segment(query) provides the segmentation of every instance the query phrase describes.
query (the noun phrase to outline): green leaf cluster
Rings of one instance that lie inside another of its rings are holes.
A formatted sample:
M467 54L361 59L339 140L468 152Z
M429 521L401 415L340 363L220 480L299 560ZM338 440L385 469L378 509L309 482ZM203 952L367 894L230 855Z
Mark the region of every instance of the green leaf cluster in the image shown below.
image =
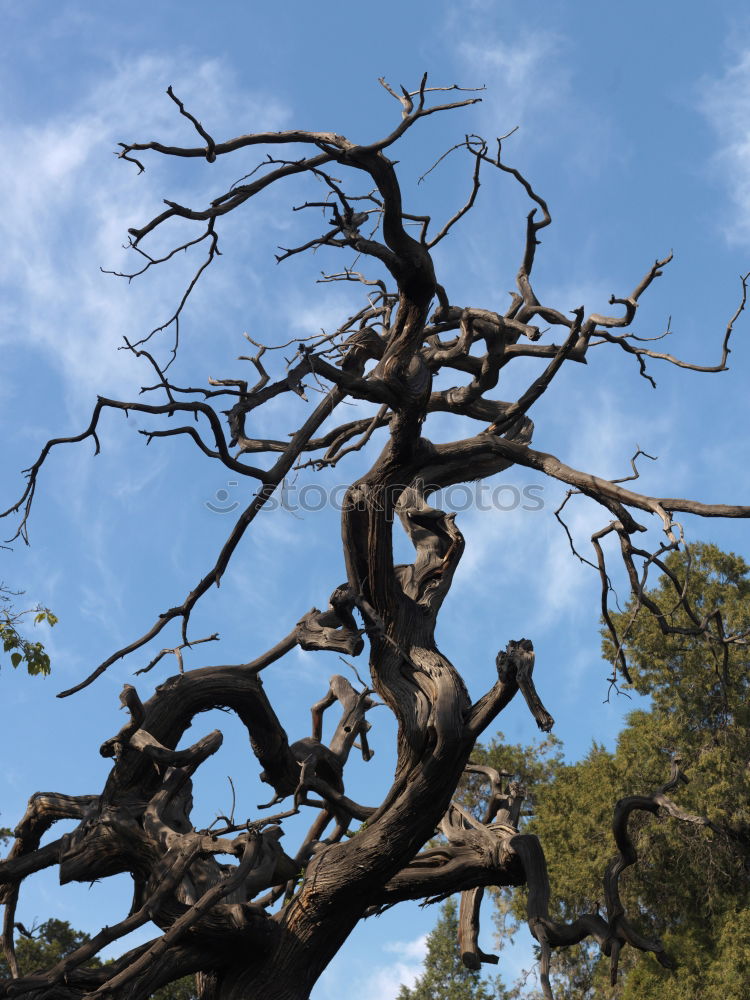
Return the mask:
M11 599L20 595L13 594L0 584L0 641L4 653L8 654L11 665L16 668L25 662L28 675L48 675L51 669L49 656L46 652L42 643L28 638L20 632L20 626L30 620L35 626L44 623L53 627L59 619L47 608L40 606L20 612L13 607Z

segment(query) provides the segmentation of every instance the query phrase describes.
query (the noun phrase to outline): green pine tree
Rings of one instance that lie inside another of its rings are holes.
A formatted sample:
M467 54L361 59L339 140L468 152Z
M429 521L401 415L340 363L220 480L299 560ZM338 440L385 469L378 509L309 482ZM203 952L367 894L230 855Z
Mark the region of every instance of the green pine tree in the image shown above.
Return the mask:
M69 922L53 918L46 921L29 931L24 928L16 939L15 946L16 956L21 976L28 976L37 971L47 971L58 962L90 939L90 935L71 926ZM153 995L153 1000L195 1000L196 995L194 976L187 976L156 991ZM0 981L10 977L10 972L6 961L0 950ZM99 958L95 956L86 964L90 968L100 968L103 964Z
M458 926L457 905L451 897L443 906L435 928L427 937L427 953L424 963L424 970L411 989L402 984L397 1000L505 1000L506 995L499 983L491 984L482 979L480 972L466 968L462 963L458 947Z
M67 921L51 918L29 932L25 930L18 935L15 944L16 956L21 976L30 975L39 970L46 970L89 940L89 934L75 930ZM8 978L10 974L4 957L0 952L0 979ZM98 967L102 964L99 959L95 958L88 963L89 967Z
M583 760L571 766L557 764L546 774L537 765L538 748L528 748L527 770L542 779L534 790L533 814L527 829L540 837L548 862L555 919L568 920L603 903L602 875L614 851L611 830L612 808L619 797L651 791L665 782L670 760L665 750L680 749L690 783L673 796L684 809L708 816L725 830L722 835L662 816L637 815L631 822L640 859L621 884L621 895L631 920L646 936L659 936L679 965L675 974L662 969L651 956L626 948L622 954L620 983L614 991L610 988L608 963L591 943L553 953L553 978L556 1000L748 1000L750 976L750 711L750 647L741 642L731 647L726 662L718 645L688 634L663 634L653 616L642 609L632 621L633 603L614 619L625 646L635 690L651 698L651 707L631 712L613 753L595 744ZM699 617L720 609L726 634L750 632L750 567L740 558L710 545L693 545L689 552L688 596ZM666 577L661 577L648 595L667 610L670 624L687 627L690 623ZM683 580L688 570L688 553L672 553L666 560L669 570ZM518 920L523 920L523 891L515 891L510 901L498 900ZM512 771L504 761L502 745L496 745L487 762ZM610 661L615 649L605 636L603 653Z

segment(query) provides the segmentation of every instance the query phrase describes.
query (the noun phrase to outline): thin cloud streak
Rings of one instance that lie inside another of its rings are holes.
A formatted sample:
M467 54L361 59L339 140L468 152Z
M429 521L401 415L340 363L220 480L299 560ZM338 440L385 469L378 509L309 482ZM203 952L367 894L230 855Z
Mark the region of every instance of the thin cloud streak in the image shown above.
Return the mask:
M64 376L68 389L68 405L75 411L88 404L95 390L114 390L135 384L135 359L114 352L125 336L139 336L172 307L168 286L140 284L137 295L129 292L128 283L93 270L92 259L114 268L124 266L117 249L134 219L147 218L164 195L166 164L156 159L140 178L133 167L115 162L112 152L123 135L155 134L187 143L192 140L170 101L153 99L174 76L176 91L198 104L206 118L224 128L232 118L225 94L235 92L234 107L240 103L236 88L227 86L226 73L215 59L199 63L189 79L183 78L169 57L147 56L115 67L77 106L48 120L22 125L8 118L0 123L0 134L6 153L0 166L0 189L3 193L0 232L7 255L2 284L6 290L2 342L42 351L46 361ZM245 93L242 118L278 127L287 115L281 105Z
M745 244L750 243L750 49L746 49L726 71L723 76L704 80L696 104L716 134L720 145L713 158L713 171L727 189L735 211L725 217L725 236L731 244Z

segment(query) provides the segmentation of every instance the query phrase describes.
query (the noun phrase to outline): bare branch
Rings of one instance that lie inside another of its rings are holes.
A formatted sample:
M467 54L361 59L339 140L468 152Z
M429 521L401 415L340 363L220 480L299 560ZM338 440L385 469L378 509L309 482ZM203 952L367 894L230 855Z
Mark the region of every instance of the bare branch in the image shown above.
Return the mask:
M205 155L208 162L214 162L216 158L215 151L215 142L211 137L204 129L201 124L193 115L186 111L184 105L175 95L170 84L166 92L177 105L181 114L189 120L194 125L196 130L199 134L206 142L206 151Z
M610 298L620 316L565 312L539 301L531 282L542 230L552 222L548 204L524 175L501 160L503 137L493 158L484 139L471 133L441 156L420 180L459 147L474 159L466 202L428 239L432 215L409 207L390 148L424 117L474 105L476 95L429 106L430 93L462 87L428 87L426 73L414 90L379 82L400 107L401 118L387 135L363 145L330 131L259 132L217 142L170 88L167 95L200 138L195 148L150 142L121 145L119 155L143 170L143 153L209 161L260 145L266 155L236 181L196 208L167 199L164 209L129 234L136 267L119 275L130 280L202 244L204 255L167 322L124 346L156 373L140 393L160 392L156 405L100 397L82 434L49 440L27 473L24 493L5 515L18 514L24 540L41 466L56 445L93 439L97 453L100 415L110 409L149 415L146 441L188 436L203 455L258 483L192 590L60 697L84 689L119 659L141 650L175 621L181 632L136 672L144 675L172 653L178 669L145 701L127 684L119 699L129 718L99 749L112 766L100 796L35 795L21 821L10 857L0 864L0 896L6 905L3 939L14 980L3 991L53 1000L125 996L143 1000L185 973L199 973L202 998L307 996L334 952L361 917L409 898L434 902L461 891L460 950L469 968L497 960L478 947L482 887L528 884L528 924L539 945L542 990L550 998L550 950L594 937L616 966L624 943L650 950L667 965L661 944L642 937L628 922L619 898L619 876L636 858L627 823L633 811L659 812L724 835L722 828L675 805L667 796L683 779L677 757L668 783L651 795L620 800L613 825L618 854L606 872L607 919L595 911L564 925L549 920L550 889L544 854L536 838L518 830L526 790L510 774L470 762L474 743L520 690L538 727L546 733L554 724L531 679L536 655L530 639L513 640L497 655L497 681L474 704L458 670L438 647L438 618L466 545L457 517L427 503L440 488L490 477L517 464L566 484L568 493L556 512L573 554L600 574L602 615L612 630L616 669L628 677L625 651L636 614L652 613L664 634L704 639L720 684L728 682L730 648L750 645L750 632L733 631L723 610L690 600L687 577L665 557L684 543L678 512L707 517L750 517L750 507L653 496L633 490L642 448L631 459L632 475L607 480L532 448L531 410L569 361L585 365L588 348L610 342L635 358L645 378L648 357L705 372L725 371L733 329L746 305L747 285L725 330L719 366L700 367L659 352L632 329L640 299L672 257L656 261L628 296ZM333 331L245 333L257 384L232 371L175 385L168 377L191 292L219 251L218 222L275 184L305 175L317 191L299 199L297 221L321 212L317 236L292 237L277 259L324 247L350 250L350 262L318 280L347 282L363 299ZM218 631L189 638L190 616L205 592L218 585L251 525L289 475L301 468L327 469L356 454L365 460L378 432L378 453L350 482L340 510L345 578L323 609L290 615L291 631L251 662L184 669L184 649L218 640ZM475 207L485 164L511 176L530 199L515 288L504 314L494 303L455 305L430 253ZM24 877L57 864L62 885L129 873L135 885L131 912L49 969L21 978L12 952L16 901ZM218 729L189 745L185 734L199 714L217 709L236 713L247 731L251 763L274 792L263 810L287 799L284 808L264 819L244 818L232 787L231 811L198 831L191 820L193 777L223 742ZM312 705L308 732L287 734L259 676L294 648L358 656L368 643L369 674L353 669L357 684L336 673ZM394 778L381 803L363 806L344 776L354 748L371 760L368 712L379 705L391 709L397 729ZM595 560L583 559L562 516L569 499L579 493L597 502L609 516L592 538ZM152 920L161 936L99 969L83 967L100 949ZM624 620L609 613L611 581L604 553L616 538L633 597ZM504 368L520 356L537 369L515 401L492 398ZM474 436L434 442L425 437L425 420L437 412L448 422L481 421ZM280 824L306 807L316 812L292 857L279 848ZM453 798L465 774L489 783L482 821ZM654 551L636 545L638 511L657 516L666 540ZM194 238L180 234L173 249L149 252L148 236L167 233L172 220L197 224ZM395 564L394 522L397 515L414 552L410 562ZM64 837L41 847L41 838L58 818L78 821ZM165 364L149 341L170 326L175 339ZM652 567L666 574L666 599L646 590ZM352 421L331 420L338 405L365 402ZM337 712L331 738L324 743L324 712ZM242 461L254 453L271 456L263 469ZM376 262L374 277L359 269L366 257ZM305 405L298 423L281 425Z
M448 220L440 231L426 245L431 248L438 244L448 233L453 226L465 215L470 211L474 204L480 187L480 170L482 161L487 148L483 141L474 136L467 136L465 142L466 146L475 157L474 169L472 179L472 189L464 205ZM477 149L472 148L471 139L477 141Z

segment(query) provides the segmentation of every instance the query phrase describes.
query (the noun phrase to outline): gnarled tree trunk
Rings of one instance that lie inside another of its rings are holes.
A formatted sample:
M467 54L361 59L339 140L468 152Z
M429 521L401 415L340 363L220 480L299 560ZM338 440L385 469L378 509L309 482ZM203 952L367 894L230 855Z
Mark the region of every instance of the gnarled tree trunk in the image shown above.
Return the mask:
M288 160L269 155L262 166L198 211L168 201L166 210L129 235L140 253L150 234L176 218L206 224L202 234L160 259L146 256L146 270L199 243L208 249L195 281L217 253L219 219L286 177L307 173L323 184L329 197L303 205L330 213L324 235L281 253L279 260L315 246L349 248L384 270L386 277L371 280L350 269L329 278L361 282L371 291L366 305L335 332L302 342L283 376L272 383L261 359L269 347L257 345L255 387L242 378L209 381L208 390L175 387L144 341L126 345L156 371L162 403L98 399L89 427L78 436L50 441L30 471L28 487L11 512L23 511L19 531L24 532L39 472L52 446L94 437L104 409L206 420L212 442L193 423L150 430L147 439L187 434L205 454L258 484L212 566L183 601L160 615L144 635L112 654L66 696L96 679L111 663L144 647L174 620L182 622L182 644L158 654L175 653L181 668L144 703L130 684L120 696L131 720L100 749L114 764L101 795L36 794L30 801L8 860L0 863L0 894L6 905L4 940L13 979L0 984L0 996L63 1000L111 996L138 1000L187 973L196 973L204 1000L303 1000L361 918L406 899L436 899L464 891L460 947L468 966L495 960L477 947L480 888L529 883L529 924L542 949L542 985L549 996L548 952L592 934L614 961L624 943L651 950L666 964L661 944L641 938L624 917L617 889L619 874L636 857L625 827L633 809L678 811L660 792L617 806L615 834L620 854L606 874L608 917L587 915L565 927L549 920L547 867L538 840L518 832L521 789L485 768L491 803L481 821L451 802L477 740L520 689L541 730L553 725L533 685L534 648L528 639L514 639L497 655L497 679L476 703L434 639L438 616L465 546L454 516L429 505L430 496L444 487L494 475L515 464L539 470L598 501L612 520L592 538L601 576L605 618L608 579L600 538L615 532L636 594L643 595L635 561L664 568L659 555L678 544L671 521L674 511L745 518L750 509L651 497L569 466L530 447L533 425L527 414L565 363L582 363L593 344L615 344L644 364L652 357L703 370L724 370L732 327L745 298L727 327L719 366L689 366L609 332L632 322L641 295L668 261L656 262L628 297L611 300L625 310L621 318L576 311L571 318L539 301L530 285L539 232L552 221L545 202L522 176L474 136L463 143L473 168L469 200L430 238L430 219L406 212L389 147L428 114L466 107L477 97L429 107L426 77L414 93L388 91L402 104L402 120L386 138L362 147L335 133L296 131L245 135L218 144L170 92L206 145L176 148L155 142L124 144L120 157L140 166L142 152L213 160L256 145L302 147L304 154ZM348 488L342 514L342 540L347 580L332 593L326 611L311 610L276 646L250 663L183 670L182 650L191 645L187 627L194 604L220 579L246 531L292 468L334 466L380 436L381 454ZM533 201L511 306L504 312L455 305L435 274L431 251L475 203L481 170L491 167L514 176ZM20 978L13 954L13 923L19 888L25 876L57 864L62 884L129 872L135 884L132 911L49 970ZM179 750L184 732L201 712L228 707L244 722L261 775L284 808L241 825L225 817L223 827L196 831L191 820L193 774L222 743L218 730ZM291 740L264 691L260 673L296 646L356 655L369 647L369 679L358 688L337 674L313 708L311 733ZM348 795L343 775L352 748L369 760L367 712L376 704L376 694L398 720L397 763L391 788L380 805L364 805ZM245 424L254 410L291 391L305 397L305 379L327 387L303 425L274 439L252 439ZM519 356L538 360L542 370L515 402L491 398L503 367ZM100 949L152 920L162 934L99 970L84 966ZM476 435L437 445L422 435L424 420L435 411L480 423ZM668 539L655 555L633 545L632 536L643 530L632 511L656 515ZM293 857L279 845L285 818L313 808L312 825ZM327 429L323 426L347 398L374 404L375 414ZM392 534L397 517L414 547L413 563L395 566ZM728 646L720 618L702 619L691 612L693 630ZM336 703L342 716L330 744L322 743L322 713ZM75 831L42 846L44 835L58 819L77 819ZM365 180L366 193L350 195L330 169ZM433 380L454 371L460 384L437 391ZM539 323L559 334L559 343L543 340ZM618 667L628 676L620 642L615 635ZM176 327L193 281L171 320ZM677 598L686 601L682 582L674 579ZM405 227L418 223L418 239Z

